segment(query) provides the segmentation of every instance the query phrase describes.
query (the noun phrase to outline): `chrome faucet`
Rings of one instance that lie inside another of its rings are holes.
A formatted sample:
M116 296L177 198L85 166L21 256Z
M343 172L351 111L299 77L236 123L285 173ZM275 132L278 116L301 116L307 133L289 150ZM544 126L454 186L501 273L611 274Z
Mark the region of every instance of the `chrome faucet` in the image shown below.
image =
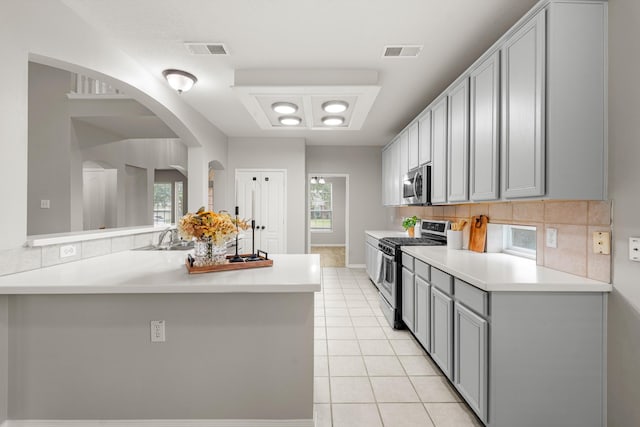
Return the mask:
M178 234L177 228L170 226L162 231L159 236L158 243L157 247L161 247L163 246L163 242L168 233L169 235L170 233L170 239L168 245L169 246L171 246L176 243L179 243L180 241Z

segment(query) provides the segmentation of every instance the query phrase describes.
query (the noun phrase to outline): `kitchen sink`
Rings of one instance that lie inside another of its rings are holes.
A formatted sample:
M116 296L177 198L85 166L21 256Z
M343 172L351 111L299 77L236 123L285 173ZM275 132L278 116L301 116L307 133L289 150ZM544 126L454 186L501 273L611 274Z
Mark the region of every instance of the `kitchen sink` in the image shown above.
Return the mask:
M166 246L149 245L133 249L133 250L138 251L185 251L193 249L194 245L193 241L185 244L177 244Z

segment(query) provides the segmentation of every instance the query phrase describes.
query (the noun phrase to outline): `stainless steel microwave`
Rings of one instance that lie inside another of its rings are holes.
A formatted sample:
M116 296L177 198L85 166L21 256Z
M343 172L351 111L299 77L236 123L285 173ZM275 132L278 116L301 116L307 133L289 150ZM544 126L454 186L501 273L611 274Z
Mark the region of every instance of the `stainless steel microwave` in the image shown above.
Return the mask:
M403 178L402 190L403 196L403 204L410 205L431 205L431 165L424 165L408 172Z

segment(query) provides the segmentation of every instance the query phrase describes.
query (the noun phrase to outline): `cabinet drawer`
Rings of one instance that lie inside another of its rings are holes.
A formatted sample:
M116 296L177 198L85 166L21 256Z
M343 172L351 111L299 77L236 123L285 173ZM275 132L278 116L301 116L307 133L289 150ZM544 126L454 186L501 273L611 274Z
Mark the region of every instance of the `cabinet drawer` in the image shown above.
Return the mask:
M485 292L459 279L455 278L455 295L456 299L467 307L479 314L485 316L489 316L488 299L488 294Z
M426 281L430 281L430 272L431 266L421 261L416 259L414 268L415 270L415 274L420 277Z
M378 239L375 238L369 235L366 235L366 242L376 248L378 248Z
M430 282L436 287L442 291L449 295L453 295L453 277L450 275L436 268L431 267L431 278Z
M414 259L412 256L405 253L402 253L402 266L412 272L414 271Z

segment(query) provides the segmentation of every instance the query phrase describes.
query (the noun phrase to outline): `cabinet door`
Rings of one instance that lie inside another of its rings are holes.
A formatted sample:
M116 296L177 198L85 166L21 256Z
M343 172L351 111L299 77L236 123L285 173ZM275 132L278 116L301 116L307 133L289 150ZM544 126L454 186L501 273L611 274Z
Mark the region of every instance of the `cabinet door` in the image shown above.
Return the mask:
M429 109L419 120L419 165L422 165L426 163L431 161L431 152L432 148L431 141L431 112Z
M391 172L390 203L391 206L399 206L401 203L401 193L402 175L400 171L401 167L401 145L400 140L396 140L391 147L390 174Z
M447 98L445 97L435 105L432 110L432 151L433 155L432 164L432 189L431 193L432 203L434 204L447 202Z
M409 169L409 144L408 131L404 131L400 136L399 140L400 148L400 175L399 173L401 179L408 173Z
M501 162L503 197L508 198L543 196L545 191L545 132L544 113L545 75L545 11L543 10L510 38L505 44L502 50L502 125Z
M431 348L429 339L430 319L430 295L430 284L417 275L415 277L415 297L414 334L420 343L424 346L426 350L430 352Z
M451 90L448 96L448 131L449 135L447 148L448 152L447 185L449 202L459 202L468 201L469 165L469 89L468 78L466 78Z
M454 310L455 337L454 350L454 368L455 374L454 385L472 408L483 421L487 421L487 396L488 392L487 385L488 363L487 359L488 337L488 325L487 321L478 316L457 301Z
M408 161L408 169L410 170L414 169L418 167L420 163L419 154L419 124L416 120L409 128L408 131L408 142L409 146Z
M432 286L431 289L431 357L437 363L448 378L453 380L453 303L452 299Z
M388 148L382 151L382 180L381 184L382 192L382 202L384 206L389 206L390 204L389 190L390 188L389 182L390 178L389 170L390 162L390 149Z
M404 267L402 269L402 319L409 330L414 331L414 312L415 308L414 289L414 273Z
M499 54L498 51L471 72L470 81L470 199L476 201L498 199L499 173Z

